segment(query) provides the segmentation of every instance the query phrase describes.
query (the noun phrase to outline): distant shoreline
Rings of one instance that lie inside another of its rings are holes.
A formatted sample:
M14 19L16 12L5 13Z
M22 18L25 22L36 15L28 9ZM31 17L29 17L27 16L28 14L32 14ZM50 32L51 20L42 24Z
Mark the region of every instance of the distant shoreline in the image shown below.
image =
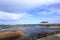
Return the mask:
M0 25L0 29L2 26L6 26L3 28L7 27L12 26L41 26L45 27L46 26L48 28L60 28L60 24L18 24L14 25Z

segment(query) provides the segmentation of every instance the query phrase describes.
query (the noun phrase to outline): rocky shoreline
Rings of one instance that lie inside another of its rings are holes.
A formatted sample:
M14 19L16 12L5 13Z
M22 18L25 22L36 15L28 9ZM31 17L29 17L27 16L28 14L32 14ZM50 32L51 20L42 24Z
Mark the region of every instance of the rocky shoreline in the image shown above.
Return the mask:
M3 40L58 40L59 39L60 40L60 30L59 31L53 31L54 32L42 31L43 32L37 33L37 35L32 38L30 38L28 36L26 37L24 33L22 30L15 30L15 31L11 31L11 32L0 32L0 39L2 40L3 39ZM9 34L7 35L7 34ZM59 35L58 35L59 34ZM58 36L59 36L59 37ZM16 38L16 39L15 39ZM56 38L56 39L55 39Z
M60 40L60 36L59 35L60 35L60 31L49 33L48 32L42 32L37 35L37 36L35 36L34 38L28 38L28 37L25 37L25 38L19 40L58 40L59 39ZM57 37L57 34L59 37ZM59 35L58 35L59 34Z
M58 34L56 34L51 36L45 37L38 39L36 40L60 40L60 33Z

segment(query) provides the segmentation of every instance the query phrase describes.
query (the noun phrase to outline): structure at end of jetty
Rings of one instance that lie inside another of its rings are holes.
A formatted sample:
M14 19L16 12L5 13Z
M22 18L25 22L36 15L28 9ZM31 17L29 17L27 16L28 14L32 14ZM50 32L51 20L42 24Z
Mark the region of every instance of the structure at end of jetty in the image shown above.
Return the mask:
M49 28L60 28L60 23L48 23L48 21L41 21L40 24L42 26L47 26Z
M48 25L48 21L42 21L39 23L43 26L47 26Z

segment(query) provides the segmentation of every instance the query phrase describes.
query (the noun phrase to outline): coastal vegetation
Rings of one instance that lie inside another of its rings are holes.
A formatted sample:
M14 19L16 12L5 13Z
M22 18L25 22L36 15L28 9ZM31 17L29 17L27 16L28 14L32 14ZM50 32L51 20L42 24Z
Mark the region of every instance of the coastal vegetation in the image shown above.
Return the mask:
M0 32L0 40L15 40L19 38L21 38L25 35L24 34L21 30L15 30L17 31L7 32Z
M48 26L48 28L60 28L60 26Z

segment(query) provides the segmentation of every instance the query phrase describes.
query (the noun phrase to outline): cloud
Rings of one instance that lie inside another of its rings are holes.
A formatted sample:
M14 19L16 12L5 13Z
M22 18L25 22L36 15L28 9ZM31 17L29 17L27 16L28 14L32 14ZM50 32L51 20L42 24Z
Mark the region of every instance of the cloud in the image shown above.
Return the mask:
M41 15L46 15L44 16L50 15L54 14L52 13L54 12L49 12L45 11L37 13L37 14Z
M53 15L53 17L56 13L56 15L60 15L60 9L55 9L53 10L53 9L48 11L44 11L36 13L37 14L46 16L50 16Z
M54 15L55 14L60 15L60 3L56 3L58 4L53 4L45 6L45 8L42 7L36 10L39 10L37 12L35 11L36 9L33 11L37 14L44 15L48 16L46 15Z
M48 5L56 3L60 3L60 1L58 0L0 0L0 10L8 12L25 12L29 10L33 9L37 7L43 6L44 4L44 6L47 5Z
M54 16L56 17L47 18L50 20L56 21L60 21L60 16Z
M49 17L49 16L45 18L43 18L39 21L48 21L50 23L60 23L60 16L55 16Z
M43 20L44 21L48 21L50 23L60 23L60 16L51 16L53 17L49 17L41 19L41 22Z
M26 13L22 13L18 14L16 13L11 13L0 11L0 19L7 20L15 20L20 19L24 17L28 17L30 15Z
M26 20L26 21L22 21L23 24L25 22L26 23L26 22L29 22L32 23L32 20L35 20L33 23L36 21L35 19L37 18L37 20L41 19L41 20L44 20L45 19L49 21L48 18L50 18L50 20L52 21L53 18L53 21L54 21L54 19L58 21L57 18L59 19L58 17L54 17L59 15L60 16L60 0L0 0L0 21L2 18L3 20L16 20L17 21L18 20L18 21L21 21L21 20ZM29 14L31 13L32 15ZM57 15L54 14L57 14ZM54 16L52 17L52 16ZM43 19L43 18L45 18ZM20 20L20 19L22 19ZM37 14L37 15L36 14ZM32 16L33 15L33 16ZM31 20L31 21L30 21ZM12 21L11 21L12 22ZM15 21L14 21L15 22ZM1 22L2 23L2 22ZM8 22L7 22L8 23ZM19 22L20 23L20 22Z

